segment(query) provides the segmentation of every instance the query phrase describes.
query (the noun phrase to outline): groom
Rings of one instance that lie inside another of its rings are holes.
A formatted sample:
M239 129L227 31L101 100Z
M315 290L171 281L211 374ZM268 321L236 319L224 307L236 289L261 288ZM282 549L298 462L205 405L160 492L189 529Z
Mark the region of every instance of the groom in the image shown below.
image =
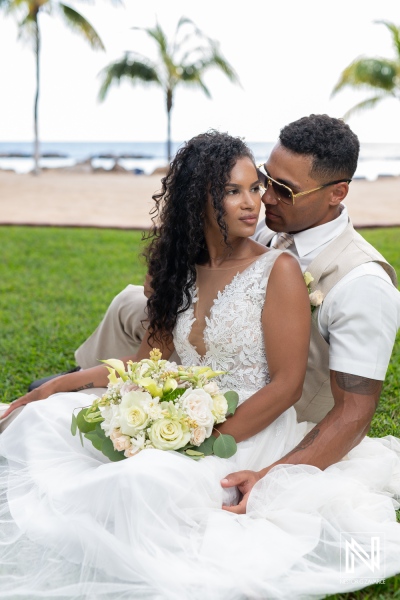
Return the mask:
M298 446L278 462L286 464L308 464L323 469L340 460L366 435L377 404L400 320L400 295L396 288L396 276L394 270L376 250L354 231L342 202L348 193L348 183L356 170L359 148L358 139L344 122L324 115L311 115L288 125L283 130L266 164L260 170L260 179L266 189L263 199L266 211L266 225L259 228L256 238L259 242L287 250L297 257L303 270L312 274L311 290L323 303L313 311L308 367L302 396L295 406L299 421L310 421L316 424ZM77 363L85 369L98 364L97 359L102 356L122 357L134 353L144 332L141 322L144 317L145 298L142 287L129 286L114 299L98 329L76 352ZM224 507L234 512L245 512L248 495L255 482L266 474L273 465L257 473L245 471L229 475L222 483L223 487L238 486L244 497L237 507ZM244 419L252 404L250 399L237 409L235 416Z

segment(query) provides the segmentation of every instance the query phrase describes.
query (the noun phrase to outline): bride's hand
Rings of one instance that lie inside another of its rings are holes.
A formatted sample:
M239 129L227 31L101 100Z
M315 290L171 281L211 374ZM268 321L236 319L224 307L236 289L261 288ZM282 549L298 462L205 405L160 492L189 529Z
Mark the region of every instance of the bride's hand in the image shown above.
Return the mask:
M251 491L256 482L261 478L260 474L258 472L247 470L237 472L228 475L220 481L223 488L227 488L236 486L242 495L241 501L235 506L222 506L223 510L224 510L238 514L245 514L246 512L247 502Z
M10 403L9 407L0 417L0 422L7 417L16 409L31 402L43 399L47 397L46 395L43 395L43 390L41 390L42 385L41 387L35 389Z

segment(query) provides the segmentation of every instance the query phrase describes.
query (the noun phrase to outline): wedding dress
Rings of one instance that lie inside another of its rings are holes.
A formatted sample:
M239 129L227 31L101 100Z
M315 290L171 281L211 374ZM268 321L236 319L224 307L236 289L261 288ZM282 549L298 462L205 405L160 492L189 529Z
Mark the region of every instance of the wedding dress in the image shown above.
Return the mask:
M0 596L2 600L44 598L92 600L184 600L307 599L364 587L373 578L381 579L400 572L400 525L395 522L396 495L400 493L400 441L389 436L380 440L366 439L341 462L323 471L307 466L278 466L256 484L250 496L246 515L236 515L221 510L221 504L234 501L235 490L222 490L219 480L233 471L266 467L292 449L313 426L306 423L298 424L293 407L260 433L238 445L238 453L228 460L210 456L196 462L176 452L146 450L129 459L112 464L85 440L84 449L70 431L72 409L90 404L91 397L80 393L62 393L28 405L0 437L1 470L0 545ZM183 364L204 364L230 372L221 378L223 388L237 390L241 403L269 381L261 321L268 277L279 251L271 251L263 255L232 278L228 273L218 273L215 279L222 284L211 308L195 313L200 296L193 292L193 302L189 310L180 315L174 332L175 346ZM204 323L204 353L191 344L191 332L198 321ZM374 544L374 570L365 556L371 554L370 544Z

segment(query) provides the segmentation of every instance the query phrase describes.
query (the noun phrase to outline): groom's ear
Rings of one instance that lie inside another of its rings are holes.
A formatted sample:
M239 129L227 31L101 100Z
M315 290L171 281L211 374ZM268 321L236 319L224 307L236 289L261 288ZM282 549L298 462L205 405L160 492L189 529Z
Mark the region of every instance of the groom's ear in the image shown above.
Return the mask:
M346 197L348 193L349 189L349 183L343 182L333 185L330 191L330 197L329 204L332 206L336 206L340 204Z

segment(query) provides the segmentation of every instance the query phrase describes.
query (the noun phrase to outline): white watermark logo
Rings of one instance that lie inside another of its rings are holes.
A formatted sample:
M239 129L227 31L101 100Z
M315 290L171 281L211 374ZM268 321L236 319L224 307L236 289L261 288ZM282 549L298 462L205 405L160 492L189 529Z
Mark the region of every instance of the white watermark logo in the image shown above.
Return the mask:
M383 583L385 575L384 570L384 539L381 533L367 532L343 532L341 535L341 583L358 583L368 585L374 583Z

